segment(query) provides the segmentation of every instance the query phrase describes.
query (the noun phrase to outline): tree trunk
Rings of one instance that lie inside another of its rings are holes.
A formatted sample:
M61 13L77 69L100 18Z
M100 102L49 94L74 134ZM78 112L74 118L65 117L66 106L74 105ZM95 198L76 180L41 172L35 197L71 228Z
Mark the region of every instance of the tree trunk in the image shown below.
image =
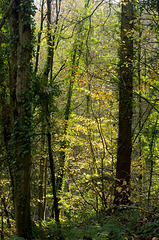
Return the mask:
M43 29L44 15L44 0L42 0L41 7L41 19L40 28L38 34L37 46L36 55L35 66L35 70L34 71L36 75L38 71L39 58L40 54L40 46L42 33Z
M16 71L12 69L10 74L14 73L11 77L14 86L14 90L12 89L15 93L13 97L14 107L14 137L15 153L13 162L14 176L14 192L15 214L17 233L18 237L23 237L27 239L32 239L31 223L30 216L30 176L31 154L31 143L30 136L31 116L30 93L30 71L31 49L31 1L28 0L27 2L23 0L19 1L14 0L14 7L10 21L13 33L18 33L15 37L17 40L14 46L13 58L16 59L16 64L14 63L15 68L16 66ZM12 42L16 39L11 39Z
M132 94L133 72L133 1L129 0L125 0L122 2L121 25L121 39L120 58L119 95L119 133L118 140L117 163L116 173L115 192L115 197L114 202L116 205L128 203L130 202L130 169L131 163L132 141L132 133L131 129L132 125Z
M45 215L46 201L46 187L47 171L47 161L45 155L45 128L46 127L42 126L42 135L43 133L42 140L42 148L41 152L42 152L40 160L40 166L39 183L39 196L38 213L38 218L40 221L45 219ZM44 125L44 121L43 120L42 125Z
M139 24L139 35L138 52L138 63L137 68L138 76L139 94L138 102L139 116L138 114L139 122L139 129L141 129L142 123L142 106L141 89L142 91L141 82L141 44L142 30L140 24L141 26L141 21L139 18L138 26ZM139 136L138 148L139 146L139 171L140 169L139 176L139 200L141 203L142 199L142 195L143 189L142 183L143 185L143 171L142 154L142 142L141 133ZM140 10L140 17L141 19L141 8Z
M153 127L151 141L149 147L150 151L150 155L149 159L150 163L150 177L149 182L148 197L148 201L150 201L151 192L152 182L154 167L154 160L153 151L153 147L154 141L156 136L157 128L158 119L159 115L158 115L154 126Z
M53 191L54 201L55 216L55 220L58 225L60 224L59 217L59 207L56 189L55 171L55 167L54 160L53 158L51 144L52 146L51 141L51 135L49 131L47 135L48 137L48 144L49 158L50 162L51 178Z

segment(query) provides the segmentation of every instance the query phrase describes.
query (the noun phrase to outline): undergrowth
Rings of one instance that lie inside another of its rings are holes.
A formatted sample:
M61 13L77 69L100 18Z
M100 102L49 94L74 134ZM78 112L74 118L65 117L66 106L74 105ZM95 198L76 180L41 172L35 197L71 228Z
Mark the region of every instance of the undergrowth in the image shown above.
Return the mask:
M84 239L101 240L136 240L134 239L143 240L148 240L154 237L159 238L159 217L143 212L139 209L135 209L123 210L124 209L114 212L104 213L91 215L86 218L74 221L69 220L65 219L61 220L61 228L57 227L53 219L49 219L40 223L36 222L33 227L33 232L35 240L43 240L47 239L56 240L80 240ZM4 239L10 239L19 240L23 238L12 237Z

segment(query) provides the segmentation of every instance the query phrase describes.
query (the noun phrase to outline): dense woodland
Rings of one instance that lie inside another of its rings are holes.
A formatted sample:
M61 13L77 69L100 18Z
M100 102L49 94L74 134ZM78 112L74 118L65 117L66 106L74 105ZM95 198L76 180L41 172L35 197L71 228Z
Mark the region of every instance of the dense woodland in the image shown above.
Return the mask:
M46 239L75 240L79 239L94 240L101 240L112 239L116 240L151 239L155 240L159 238L159 102L159 0L34 0L0 0L0 7L0 150L0 229L1 239Z

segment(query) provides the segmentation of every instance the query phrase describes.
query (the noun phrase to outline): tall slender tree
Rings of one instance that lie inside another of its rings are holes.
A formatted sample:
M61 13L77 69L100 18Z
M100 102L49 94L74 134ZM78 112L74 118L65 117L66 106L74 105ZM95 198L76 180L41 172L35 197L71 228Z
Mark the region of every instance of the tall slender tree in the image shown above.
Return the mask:
M115 191L115 196L114 203L118 205L121 204L128 203L130 199L130 171L131 163L132 141L132 98L133 76L133 7L134 3L133 0L123 0L121 6L122 4L121 15L121 35L120 54L120 58L119 81L119 128L118 139L117 162L116 174Z
M52 86L54 80L52 75L53 67L54 54L56 42L55 35L56 37L57 25L58 25L61 2L56 0L56 23L54 27L53 36L52 33L52 9L51 0L47 0L47 52L47 57L45 67L41 78L42 80L42 84L45 90L46 88ZM53 205L55 212L55 220L58 225L60 224L59 213L59 205L57 195L55 171L55 162L52 149L52 144L51 123L51 109L49 95L46 94L46 97L42 103L42 110L45 115L45 120L44 120L46 124L47 138L49 161L50 165L51 179L53 194Z

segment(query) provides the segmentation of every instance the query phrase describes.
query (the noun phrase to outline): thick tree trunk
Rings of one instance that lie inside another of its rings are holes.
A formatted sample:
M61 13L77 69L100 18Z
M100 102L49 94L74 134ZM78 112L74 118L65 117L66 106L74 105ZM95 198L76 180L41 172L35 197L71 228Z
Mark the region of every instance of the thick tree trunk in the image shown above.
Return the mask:
M14 7L10 21L13 33L11 36L14 36L14 30L16 34L17 32L16 39L16 44L14 44L14 50L12 59L16 60L16 63L13 63L16 68L16 71L11 70L11 74L14 74L10 78L14 87L14 91L12 88L11 96L14 92L13 98L14 106L14 134L15 154L13 162L14 174L14 192L15 214L17 233L18 236L23 237L27 239L32 239L31 223L30 216L30 176L31 154L30 131L31 121L30 92L30 71L31 49L31 16L31 0L25 1L23 0L19 1L13 0ZM11 40L13 41L15 40L15 38Z
M116 173L115 192L115 196L114 203L118 205L121 204L128 203L130 200L130 171L131 163L132 141L132 134L131 130L132 124L132 94L133 72L133 1L129 0L125 0L122 2L121 25L121 38L120 61L120 74L119 79L120 77L119 86L119 132L118 141L117 164Z

